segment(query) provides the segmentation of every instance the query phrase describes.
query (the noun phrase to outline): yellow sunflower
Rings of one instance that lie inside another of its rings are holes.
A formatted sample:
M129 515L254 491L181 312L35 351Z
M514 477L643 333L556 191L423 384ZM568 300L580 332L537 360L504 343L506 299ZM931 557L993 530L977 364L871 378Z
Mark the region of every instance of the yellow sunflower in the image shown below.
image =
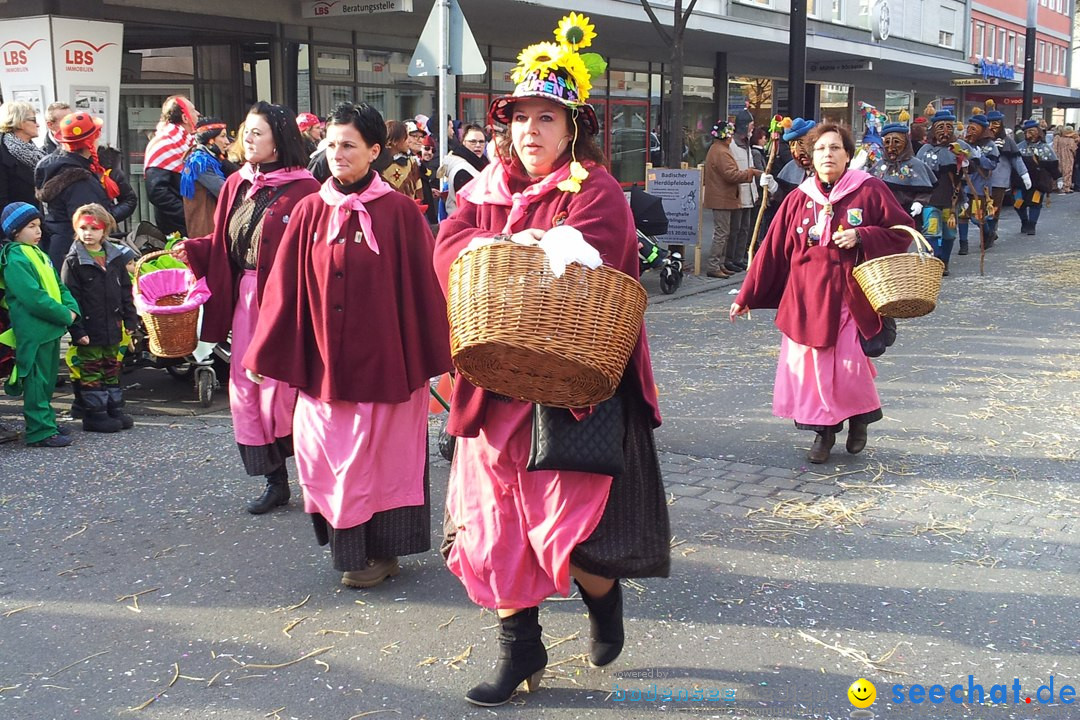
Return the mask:
M518 57L518 65L512 73L512 79L514 83L519 83L524 80L529 73L533 71L542 72L558 65L563 57L563 50L560 46L550 42L541 42L529 46L522 50Z
M594 25L590 23L590 18L572 11L568 16L563 17L554 33L559 42L572 49L576 50L590 46L593 40L597 37Z
M580 102L585 103L588 97L592 86L590 74L584 62L579 54L571 52L564 54L560 60L560 64L564 67L577 84L577 89Z

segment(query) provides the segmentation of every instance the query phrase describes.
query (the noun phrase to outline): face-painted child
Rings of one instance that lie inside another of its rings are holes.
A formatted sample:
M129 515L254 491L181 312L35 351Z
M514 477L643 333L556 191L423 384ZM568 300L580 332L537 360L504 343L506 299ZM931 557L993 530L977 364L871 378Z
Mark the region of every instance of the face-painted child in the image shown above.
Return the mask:
M84 213L77 216L74 221L74 227L76 238L85 246L88 251L95 252L101 252L107 224L101 219L90 213Z

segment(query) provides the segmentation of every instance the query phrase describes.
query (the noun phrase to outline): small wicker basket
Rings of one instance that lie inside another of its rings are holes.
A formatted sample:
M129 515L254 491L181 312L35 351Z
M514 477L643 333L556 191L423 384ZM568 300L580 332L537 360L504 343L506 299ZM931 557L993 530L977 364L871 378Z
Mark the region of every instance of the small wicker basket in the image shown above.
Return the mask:
M448 316L451 332L451 351L456 368L472 383L487 390L526 401L567 408L586 407L610 398L615 392L640 333L648 295L637 280L604 265L594 270L570 263L561 279L553 275L541 248L507 243L497 243L471 250L454 261L449 271Z
M912 318L927 315L935 309L945 267L944 262L933 256L931 246L922 234L910 227L896 224L889 229L907 231L915 240L917 252L888 255L866 261L854 268L853 275L873 307L882 316L894 318Z
M174 314L164 314L140 313L147 335L149 351L152 355L163 358L173 358L184 357L192 353L198 345L198 325L200 309L196 308L190 311ZM149 253L137 259L133 282L133 292L139 293L138 285L143 263L161 256L174 254L168 250ZM178 306L183 304L187 293L179 293L160 296L154 299L154 304L159 307ZM157 272L172 272L169 270L161 270Z

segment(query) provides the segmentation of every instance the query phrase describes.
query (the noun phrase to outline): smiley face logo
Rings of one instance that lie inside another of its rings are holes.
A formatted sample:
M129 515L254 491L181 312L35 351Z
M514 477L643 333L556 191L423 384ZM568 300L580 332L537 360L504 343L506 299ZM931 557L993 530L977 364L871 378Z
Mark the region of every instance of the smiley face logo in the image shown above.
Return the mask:
M857 708L864 709L873 704L876 699L876 689L874 685L865 679L860 678L851 685L848 689L848 698L852 705Z

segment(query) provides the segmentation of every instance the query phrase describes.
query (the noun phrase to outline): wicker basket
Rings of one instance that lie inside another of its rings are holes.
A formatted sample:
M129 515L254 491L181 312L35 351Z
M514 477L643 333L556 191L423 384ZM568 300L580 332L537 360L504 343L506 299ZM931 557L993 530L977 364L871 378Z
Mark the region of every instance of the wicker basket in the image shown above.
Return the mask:
M945 267L944 262L933 256L931 247L922 234L910 227L896 224L889 229L905 231L912 235L916 243L916 253L905 253L889 255L866 261L854 268L853 274L874 309L883 316L894 318L912 318L927 315L935 309Z
M162 314L140 313L147 335L149 350L152 355L163 358L175 358L189 356L198 345L198 325L200 309L195 309L190 311L176 314ZM137 260L134 276L134 292L138 294L138 286L143 263L164 255L174 254L169 251L158 251L144 255ZM156 298L154 304L159 307L178 306L184 304L186 293L164 295Z
M453 262L449 272L448 315L451 332L451 351L456 368L472 383L487 390L526 401L567 408L589 406L610 398L615 392L639 336L647 301L646 292L634 278L605 266L591 270L571 263L561 278L554 277L541 248L497 242L466 253Z

